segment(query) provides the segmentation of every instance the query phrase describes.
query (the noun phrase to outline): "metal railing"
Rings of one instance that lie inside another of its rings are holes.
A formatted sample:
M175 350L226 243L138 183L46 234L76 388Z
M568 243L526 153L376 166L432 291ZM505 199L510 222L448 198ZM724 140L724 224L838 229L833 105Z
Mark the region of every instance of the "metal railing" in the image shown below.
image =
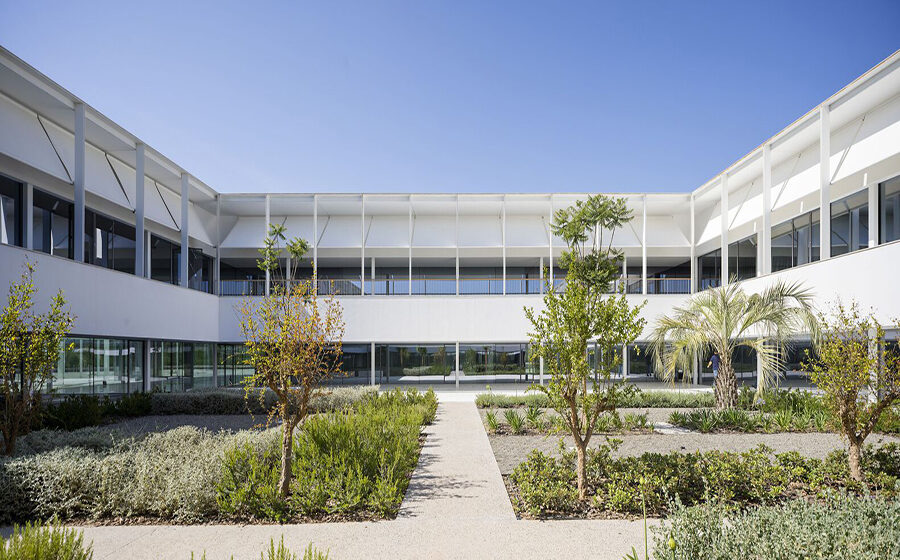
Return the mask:
M691 290L691 278L647 278L647 294L689 294Z
M265 279L241 279L237 280L220 280L219 285L219 296L258 296L265 295Z

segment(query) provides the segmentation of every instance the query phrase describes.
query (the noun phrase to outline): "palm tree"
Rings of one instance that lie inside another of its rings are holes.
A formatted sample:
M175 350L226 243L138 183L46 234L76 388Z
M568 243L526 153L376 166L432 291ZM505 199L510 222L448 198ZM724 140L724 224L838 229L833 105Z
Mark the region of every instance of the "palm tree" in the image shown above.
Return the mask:
M719 371L714 387L717 408L734 408L737 403L737 388L732 359L735 349L742 346L755 350L759 364L758 390L762 390L774 383L783 370L785 351L789 336L806 331L815 339L818 331L812 303L812 293L797 283L786 283L779 281L759 293L747 294L737 282L696 294L685 307L675 307L672 315L659 319L652 335L651 349L659 372L666 381L674 381L676 370L690 371L696 359L713 351L717 352L720 360Z

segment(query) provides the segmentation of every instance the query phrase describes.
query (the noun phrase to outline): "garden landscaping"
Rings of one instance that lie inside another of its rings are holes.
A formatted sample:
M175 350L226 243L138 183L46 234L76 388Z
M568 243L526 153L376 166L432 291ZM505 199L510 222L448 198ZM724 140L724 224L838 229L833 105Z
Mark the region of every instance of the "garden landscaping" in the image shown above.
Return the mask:
M225 429L216 431L188 426L162 431L146 431L150 424L118 430L116 424L69 431L44 429L22 437L15 456L0 459L0 523L50 519L99 523L294 522L357 519L385 519L395 517L421 449L423 426L433 421L437 404L434 392L394 391L379 394L374 390L337 389L316 405L316 410L295 433L293 448L293 478L288 499L280 499L277 491L281 454L280 429ZM183 395L178 398L186 403L191 398Z

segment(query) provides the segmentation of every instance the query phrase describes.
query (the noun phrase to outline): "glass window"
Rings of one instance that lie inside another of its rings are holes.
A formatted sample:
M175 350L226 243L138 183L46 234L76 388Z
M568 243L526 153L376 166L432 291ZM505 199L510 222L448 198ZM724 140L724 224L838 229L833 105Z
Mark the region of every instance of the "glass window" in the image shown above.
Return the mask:
M728 272L729 278L736 277L738 281L750 278L756 277L757 273L756 263L757 253L757 237L754 235L739 241L729 244L728 251L728 259L729 263Z
M717 287L721 284L721 250L718 249L698 257L699 281L699 290Z
M219 375L218 382L220 386L242 386L244 379L253 374L253 367L248 363L249 357L245 349L245 344L238 344L219 344L218 349Z
M819 260L819 209L772 227L772 271L775 272Z
M23 213L24 206L23 185L4 176L0 176L0 243L19 246L24 246L23 232Z
M35 189L33 193L33 249L49 254L70 258L74 258L74 247L71 241L73 236L73 204L48 193Z
M192 349L193 364L192 387L198 389L213 387L215 386L214 370L215 352L215 343L191 343Z
M135 228L129 225L96 213L86 209L85 218L85 262L124 272L133 273L135 266Z
M370 382L371 370L371 346L368 344L342 344L342 361L341 370L343 375L335 376L331 381L332 384L337 384L341 385L350 384L366 384Z
M839 200L831 203L831 255L836 256L868 247L868 192L864 190Z
M382 382L401 383L414 383L418 382L431 383L444 381L446 377L450 375L455 366L455 344L439 344L437 345L386 345L381 361L382 377Z
M896 177L879 185L879 200L880 216L879 214L880 243L886 243L900 239L900 177Z
M201 249L191 248L189 251L189 271L188 286L192 289L209 293L213 293L213 277L214 260L211 256L205 255Z
M63 340L59 361L53 382L53 388L60 394L118 394L141 391L143 387L143 342L123 339L91 338L68 338Z
M528 359L528 344L514 343L507 344L460 345L460 368L466 376L475 380L498 381L525 381L537 374L540 368Z
M155 280L172 284L179 284L178 269L178 248L174 243L156 236L152 234L150 244L150 255L151 263L150 268L151 278Z
M176 341L151 341L150 352L151 367L150 374L151 389L167 392L179 392L191 387L185 383L186 371L185 364L184 343Z

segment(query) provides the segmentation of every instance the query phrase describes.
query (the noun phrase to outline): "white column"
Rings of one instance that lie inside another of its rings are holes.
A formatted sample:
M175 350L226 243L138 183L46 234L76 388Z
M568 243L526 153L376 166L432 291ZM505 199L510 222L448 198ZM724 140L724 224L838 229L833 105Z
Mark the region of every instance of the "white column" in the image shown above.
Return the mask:
M410 195L408 210L409 214L408 231L409 250L408 255L408 295L412 295L412 253L413 231L412 199Z
M25 221L24 244L25 248L30 250L34 248L33 232L34 226L33 219L34 215L33 210L33 185L30 183L25 183L25 206L24 210L25 214Z
M456 387L458 390L459 383L459 379L461 375L460 364L460 354L459 343L457 340L455 343L455 367Z
M370 372L370 384L374 386L376 377L376 368L375 355L376 351L374 342L372 342L370 346L370 365L371 369Z
M820 107L819 115L820 119L820 149L819 153L820 165L820 260L830 259L831 215L830 205L831 201L830 190L831 179L830 160L830 109L826 103Z
M360 204L359 223L359 295L363 296L366 295L366 195L361 195L362 200Z
M151 340L143 340L142 365L143 369L142 373L143 385L143 392L149 392L152 390L151 383L151 354L150 350Z
M220 247L222 239L221 237L220 216L220 194L216 193L216 237L215 260L214 283L214 291L215 295L220 295L221 291L221 260Z
M144 143L137 143L135 148L136 168L135 232L135 275L141 277L145 276L144 258L145 248L144 242L145 220L145 147Z
M879 187L877 182L872 182L867 186L868 192L868 226L869 234L868 247L874 247L878 245L879 235L879 218L881 210L879 206Z
M542 296L544 292L544 261L543 257L539 257L539 273L540 281L539 283L540 285L539 289Z
M553 251L553 238L552 225L554 217L554 208L553 197L551 193L550 198L550 217L547 225L548 229L549 253L549 276L550 286L554 287Z
M269 233L271 217L270 214L270 196L265 194L265 222L264 226L265 230L264 235L264 239L268 237ZM265 295L270 296L271 275L269 270L265 270Z
M455 291L456 295L460 295L460 274L459 251L459 196L457 193L456 198L455 221L455 283L456 287Z
M628 346L624 345L622 350L623 354L622 359L622 365L623 379L628 380L630 366L629 361Z
M622 272L622 279L623 291L627 294L628 286L627 263L627 254L625 254L623 249Z
M647 196L643 194L642 209L642 292L645 296L648 292L647 263Z
M313 273L317 278L317 253L319 236L318 223L318 195L314 195L314 228L313 251ZM318 288L315 285L314 288Z
M543 356L539 358L539 385L543 385L544 383L544 360Z
M726 172L721 176L720 183L721 231L721 286L727 285L729 277L728 262L728 244L729 216L728 177Z
M147 278L152 278L152 261L151 256L152 248L151 241L152 239L150 231L145 231L145 236L144 241L146 249L144 257L145 257L145 270Z
M506 274L506 197L504 196L501 203L501 220L502 254L502 294L507 295Z
M771 274L771 195L772 181L771 170L772 166L771 159L771 145L767 143L763 147L763 173L762 196L762 223L761 238L759 246L761 247L761 266L756 267L759 275Z
M189 201L189 177L187 173L182 172L181 177L181 242L180 265L181 272L180 279L180 284L183 288L188 286L189 226L189 213L188 209Z
M85 262L84 246L85 234L85 107L83 103L75 103L75 113L74 166L74 174L73 178L74 186L74 260L78 262Z
M690 196L690 258L690 293L695 293L697 290L697 268L696 263L697 259L696 250L695 211L695 199L693 193Z

